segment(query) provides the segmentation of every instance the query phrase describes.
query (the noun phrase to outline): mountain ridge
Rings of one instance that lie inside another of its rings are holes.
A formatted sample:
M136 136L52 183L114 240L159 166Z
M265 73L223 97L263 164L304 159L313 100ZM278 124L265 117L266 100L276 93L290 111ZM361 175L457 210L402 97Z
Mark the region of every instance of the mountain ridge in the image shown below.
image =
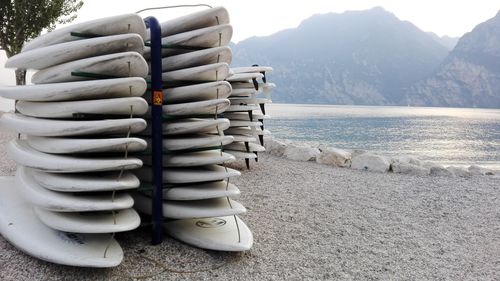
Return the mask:
M233 65L248 65L257 64L274 66L275 72L270 74L277 86L274 97L275 102L296 103L379 105L401 105L471 107L491 107L500 108L500 70L500 12L493 18L477 26L459 39L445 36L440 37L431 32L424 32L410 22L400 20L393 14L379 7L363 11L350 11L342 13L317 14L305 20L297 27L283 30L268 36L248 38L233 46Z
M450 51L453 50L457 43L460 38L461 37L453 37L445 35L443 36L439 36L433 32L427 32L431 37L439 43Z
M296 28L287 29L266 37L253 37L242 41L235 45L233 52L233 65L250 65L256 63L263 65L270 65L274 67L273 80L279 85L273 98L278 102L307 103L362 104L386 105L397 104L400 100L399 94L403 86L423 78L439 66L440 62L447 56L448 50L428 35L409 22L400 20L393 14L379 7L364 11L350 11L340 14L335 13L315 15L305 20Z
M496 16L478 25L471 31L463 35L454 48L436 71L427 78L410 86L407 92L408 103L414 105L468 107L500 108L500 10Z

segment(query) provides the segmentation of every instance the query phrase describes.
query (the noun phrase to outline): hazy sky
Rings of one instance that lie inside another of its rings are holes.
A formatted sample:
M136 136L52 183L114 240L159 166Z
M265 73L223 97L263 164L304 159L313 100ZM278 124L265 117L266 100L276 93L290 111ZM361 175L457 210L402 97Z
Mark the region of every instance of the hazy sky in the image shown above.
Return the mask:
M500 8L500 1L496 0L353 0L294 0L290 1L262 0L243 1L233 0L193 1L152 0L134 1L112 0L84 0L85 4L80 11L78 21L102 17L107 15L138 11L146 7L170 5L204 3L214 6L223 6L228 9L234 29L233 41L236 42L254 35L268 35L280 30L297 26L300 22L314 14L334 12L339 13L349 10L358 10L369 9L376 6L380 6L393 13L400 19L410 21L425 31L432 31L439 35L460 36L469 31L476 25L494 16ZM202 8L178 8L159 11L154 13L160 20L174 17ZM143 12L144 16L150 15L154 12Z
M234 30L233 41L237 42L252 36L262 36L269 35L283 29L296 27L303 20L314 14L334 12L339 13L349 10L362 10L380 6L393 13L402 20L410 21L425 31L431 31L439 35L460 36L469 31L478 24L494 16L500 8L500 1L496 0L360 0L310 0L306 1L298 0L289 1L257 0L246 1L228 0L186 1L145 0L139 1L109 0L85 0L77 18L74 23L118 14L134 12L149 7L171 5L204 3L214 6L225 6L229 11ZM144 12L140 14L145 17L151 15L155 16L160 20L165 20L198 10L203 8L179 8L158 11ZM4 54L0 51L0 84L13 84L14 80L11 71L7 71L2 67L5 60Z

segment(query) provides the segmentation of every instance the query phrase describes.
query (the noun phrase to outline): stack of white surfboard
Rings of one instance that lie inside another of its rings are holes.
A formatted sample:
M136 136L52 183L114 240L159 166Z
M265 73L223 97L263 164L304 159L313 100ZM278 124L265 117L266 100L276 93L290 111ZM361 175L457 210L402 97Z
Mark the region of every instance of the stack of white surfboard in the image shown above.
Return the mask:
M223 131L230 126L229 120L217 117L229 108L230 102L227 98L231 93L231 84L225 80L228 76L232 53L228 45L232 35L232 31L227 10L221 7L216 7L161 23L163 49L162 50L162 79L165 86L163 112L165 120L163 126L163 163L164 167L163 176L165 186L164 193L163 216L171 220L164 224L165 231L176 239L201 248L226 251L242 251L250 249L253 243L252 233L238 215L247 212L242 205L230 198L240 195L239 189L230 182L231 178L241 175L238 171L224 167L225 162L234 160L233 156L222 151L223 146L232 142L233 138L224 135ZM151 213L151 193L146 191L134 195L136 209L144 213ZM143 183L152 182L151 157L146 155L142 159L146 165L136 173ZM146 49L144 56L149 59L149 51ZM149 92L145 97L150 102L151 96Z
M29 42L18 55L12 57L6 62L6 67L38 70L31 79L32 85L0 88L0 96L17 100L15 113L4 113L0 119L0 126L20 133L20 137L7 145L8 155L17 162L16 179L0 186L0 233L15 246L29 254L44 260L67 265L97 267L110 267L118 265L123 260L123 251L112 235L116 232L127 231L138 227L141 219L133 208L134 200L125 190L137 188L141 183L131 170L142 167L142 161L127 154L146 149L147 144L144 140L130 136L144 130L147 124L144 119L134 117L147 113L148 106L142 97L146 89L147 64L142 55L146 30L142 18L133 13L74 25L45 34Z
M270 94L271 89L276 86L272 83L268 83L265 75L273 70L271 67L261 66L254 66L250 67L243 67L231 68L230 72L232 75L225 80L232 84L232 92L229 98L231 105L224 115L230 120L230 127L225 131L227 135L234 137L234 142L224 146L224 151L235 156L236 159L244 159L248 168L250 168L249 160L252 159L258 160L258 153L265 151L264 144L264 135L269 134L269 131L264 129L264 119L269 118L265 110L265 104L271 103Z

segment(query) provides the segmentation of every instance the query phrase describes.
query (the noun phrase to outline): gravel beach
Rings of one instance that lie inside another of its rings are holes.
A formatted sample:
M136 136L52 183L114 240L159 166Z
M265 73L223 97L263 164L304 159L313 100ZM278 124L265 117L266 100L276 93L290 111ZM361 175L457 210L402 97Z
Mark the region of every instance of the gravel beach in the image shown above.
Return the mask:
M250 171L244 170L242 176L233 181L242 191L239 201L249 210L242 218L254 233L254 247L246 253L231 253L208 251L194 248L167 237L160 246L150 246L149 227L116 235L124 250L125 258L121 265L112 269L86 269L56 265L34 259L18 251L0 236L0 280L220 280L494 280L500 280L500 179L486 176L475 176L470 178L402 175L390 173L374 173L332 167L311 162L297 162L264 154ZM14 163L5 157L5 142L16 135L1 133L0 143L1 175L13 175Z

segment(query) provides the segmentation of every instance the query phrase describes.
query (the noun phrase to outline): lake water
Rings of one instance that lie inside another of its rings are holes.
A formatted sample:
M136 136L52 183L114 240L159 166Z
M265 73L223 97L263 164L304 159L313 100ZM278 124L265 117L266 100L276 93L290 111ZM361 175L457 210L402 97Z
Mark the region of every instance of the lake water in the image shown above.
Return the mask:
M417 107L307 105L272 104L267 107L267 112L273 118L266 120L266 128L270 130L275 137L299 141L327 143L334 147L349 149L361 149L378 152L388 155L412 155L424 160L434 161L446 165L466 165L475 164L500 170L500 109L427 108Z

